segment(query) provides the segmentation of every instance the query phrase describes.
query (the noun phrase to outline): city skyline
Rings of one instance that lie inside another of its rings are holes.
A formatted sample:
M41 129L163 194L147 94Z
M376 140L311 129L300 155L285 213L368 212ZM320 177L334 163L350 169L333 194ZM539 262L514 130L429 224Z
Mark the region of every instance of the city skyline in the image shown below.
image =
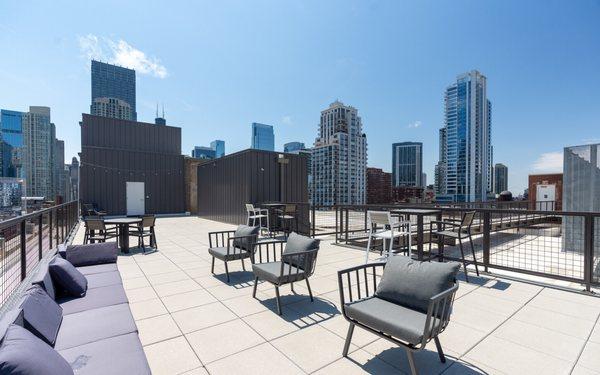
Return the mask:
M458 73L478 68L490 81L489 96L494 99L494 159L509 166L509 190L518 195L527 185L527 174L560 170L563 146L592 142L599 137L592 127L599 123L600 111L591 99L599 96L600 79L594 67L600 63L599 54L587 47L600 43L597 23L599 8L596 3L580 3L567 9L555 4L505 2L498 4L460 6L455 4L364 4L357 2L339 9L339 3L294 5L240 4L234 18L240 25L239 29L224 28L214 22L228 10L218 4L206 8L206 28L189 30L197 36L191 47L177 38L184 30L177 26L161 34L145 25L137 31L130 30L127 15L140 10L135 4L128 4L106 24L108 9L99 11L97 19L85 21L73 17L83 6L75 3L70 11L59 13L45 4L33 10L23 4L2 4L1 11L8 16L26 11L33 27L27 28L15 18L7 17L2 21L0 40L17 47L6 51L6 57L0 64L0 76L8 89L0 94L1 108L19 109L34 103L51 107L58 138L65 140L66 160L79 153L78 119L90 109L89 70L90 57L136 69L138 89L137 110L139 120L152 123L157 99L169 109L169 123L182 127L184 150L217 138L225 140L231 153L248 147L247 124L255 118L276 126L276 151L291 140L311 144L317 127L319 109L337 98L360 108L371 147L368 165L390 171L389 144L412 140L424 143L423 171L431 177L437 160L438 130L443 123L443 89ZM341 37L338 28L319 19L318 15L336 9L358 26ZM323 49L323 42L331 39L340 41L318 62L301 57ZM248 54L249 40L259 40L256 51L261 61L240 64L240 57ZM181 25L179 8L176 2L164 12L164 22ZM293 13L295 19L278 35L270 35L269 31ZM186 55L190 47L209 52L210 58L199 59L196 53ZM572 80L566 72L577 72L587 79ZM462 17L474 20L475 26L459 22ZM261 26L248 28L250 20L260 20ZM300 26L310 21L316 23L310 31ZM38 56L43 54L46 64L39 64ZM213 43L217 34L224 44ZM40 34L39 26L49 31ZM404 22L394 22L399 15ZM384 48L389 44L402 47Z

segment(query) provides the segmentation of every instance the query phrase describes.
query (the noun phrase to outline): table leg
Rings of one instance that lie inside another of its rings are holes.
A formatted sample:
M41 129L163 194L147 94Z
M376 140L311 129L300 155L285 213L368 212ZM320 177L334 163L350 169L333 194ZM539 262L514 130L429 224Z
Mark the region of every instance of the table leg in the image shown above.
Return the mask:
M419 261L422 261L423 259L423 215L417 215L417 256Z
M90 237L94 237L95 235L95 230L90 230ZM95 243L95 240L91 239L88 241L92 244Z
M119 232L120 247L122 252L125 253L129 253L129 239L128 224L123 225L122 223L119 227L120 227Z

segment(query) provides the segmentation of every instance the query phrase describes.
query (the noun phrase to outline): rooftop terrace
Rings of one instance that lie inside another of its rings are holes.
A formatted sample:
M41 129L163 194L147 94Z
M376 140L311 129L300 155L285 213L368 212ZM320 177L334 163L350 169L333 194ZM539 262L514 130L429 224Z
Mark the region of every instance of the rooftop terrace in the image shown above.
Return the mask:
M154 374L305 373L347 374L354 373L410 373L405 350L360 329L355 331L348 359L341 355L348 324L341 315L336 271L364 263L364 251L335 245L332 237L322 237L315 275L310 279L316 302L311 303L306 290L300 285L295 286L296 294L282 287L283 316L276 315L273 286L260 284L257 299L252 298L253 277L251 271L243 272L239 262L230 262L231 281L227 284L222 261L215 264L215 276L211 274L207 232L235 228L230 225L194 217L158 218L156 228L159 251L145 255L135 251L130 255L119 257L118 264L145 352ZM461 281L450 324L440 338L448 359L445 365L439 362L435 348L415 353L417 366L422 374L505 374L528 373L555 374L600 374L600 298L525 282L489 276L473 277L470 284ZM82 225L73 241L80 244L84 238Z

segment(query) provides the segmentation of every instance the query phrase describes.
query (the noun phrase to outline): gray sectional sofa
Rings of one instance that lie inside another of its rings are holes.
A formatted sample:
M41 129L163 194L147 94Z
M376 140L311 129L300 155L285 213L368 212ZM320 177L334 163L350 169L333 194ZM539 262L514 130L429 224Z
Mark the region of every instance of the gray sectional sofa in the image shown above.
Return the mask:
M45 342L67 362L75 374L130 374L151 374L138 334L116 263L118 251L116 243L108 243L70 246L55 255L65 259L84 275L87 282L87 290L83 297L66 296L60 293L60 287L48 268L53 259L43 260L32 281L34 292L39 293L32 303L21 302L15 309L22 309L21 313L6 314L5 319L13 317L11 321L0 322L0 334L3 340L6 333L6 327L12 325L21 325L39 337L39 332L54 332L54 342ZM53 299L60 306L57 310L52 302L52 311L57 311L54 324L47 319L53 315L40 307L47 296ZM40 286L47 295L39 296ZM4 349L0 345L0 352Z

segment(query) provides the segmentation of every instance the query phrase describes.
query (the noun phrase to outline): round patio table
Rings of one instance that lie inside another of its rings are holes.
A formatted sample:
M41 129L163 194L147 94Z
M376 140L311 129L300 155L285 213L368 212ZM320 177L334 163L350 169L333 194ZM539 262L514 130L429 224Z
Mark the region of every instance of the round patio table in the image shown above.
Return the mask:
M135 218L119 218L105 219L104 222L106 224L112 224L118 226L119 240L119 244L120 248L123 253L129 253L129 225L141 223L142 219L140 218Z

